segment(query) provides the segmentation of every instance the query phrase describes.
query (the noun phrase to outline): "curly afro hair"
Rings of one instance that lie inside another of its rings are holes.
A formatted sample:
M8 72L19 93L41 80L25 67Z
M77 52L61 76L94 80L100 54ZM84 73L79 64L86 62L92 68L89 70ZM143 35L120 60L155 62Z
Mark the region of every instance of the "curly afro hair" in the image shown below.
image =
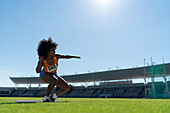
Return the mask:
M44 39L39 42L39 45L37 50L38 54L38 56L44 56L44 58L47 58L47 52L49 52L52 47L57 48L58 44L54 42L53 41L51 37L50 36L48 40L46 40Z

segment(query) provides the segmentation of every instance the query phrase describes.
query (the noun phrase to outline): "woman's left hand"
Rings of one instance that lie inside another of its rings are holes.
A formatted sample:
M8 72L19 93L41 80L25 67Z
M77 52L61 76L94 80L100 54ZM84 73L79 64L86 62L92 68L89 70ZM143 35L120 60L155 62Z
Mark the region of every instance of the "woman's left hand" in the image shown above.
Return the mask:
M75 58L80 59L82 58L78 56L74 56L76 57Z

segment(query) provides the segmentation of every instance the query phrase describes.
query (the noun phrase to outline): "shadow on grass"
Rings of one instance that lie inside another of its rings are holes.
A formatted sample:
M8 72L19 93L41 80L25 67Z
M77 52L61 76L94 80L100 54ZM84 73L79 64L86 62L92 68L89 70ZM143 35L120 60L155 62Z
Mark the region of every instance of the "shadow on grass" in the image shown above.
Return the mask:
M39 103L43 103L41 104L48 103L61 103L70 102L68 101L63 101L59 102L6 102L0 103L0 105L7 105L14 104L12 105L17 104L26 104Z
M28 104L37 103L35 102L31 102L27 103L23 102L3 102L5 103L0 103L0 105L4 105L13 104Z

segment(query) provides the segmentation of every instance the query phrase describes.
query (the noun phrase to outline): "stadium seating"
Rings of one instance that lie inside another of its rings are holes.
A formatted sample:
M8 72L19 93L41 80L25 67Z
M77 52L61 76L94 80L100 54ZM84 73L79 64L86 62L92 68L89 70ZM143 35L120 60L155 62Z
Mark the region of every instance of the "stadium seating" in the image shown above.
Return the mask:
M117 88L104 88L102 92L99 96L100 97L112 97L112 95L119 89Z
M14 88L4 87L0 87L0 96L10 96L11 94L11 92L12 94L15 89Z
M35 93L35 97L43 97L45 95L46 91L47 88L43 88L45 87L41 88L38 90L39 91Z
M82 93L78 96L83 97L91 97L93 94L97 89L95 88L86 88L83 93Z
M97 88L96 91L92 96L93 97L99 97L99 96L102 92L104 89L100 88Z
M17 89L16 88L12 94L10 95L16 97L22 96L22 94L24 94L27 90L27 88L18 88Z
M79 97L80 94L84 92L85 88L83 87L84 88L77 87L79 88L74 87L76 88L71 92L69 92L71 93L67 95L70 97Z
M26 90L27 91L22 94L20 94L20 96L25 97L30 97L35 96L36 93L39 92L39 88L30 88Z
M121 87L123 88L119 88L113 95L113 97L118 97L116 98L120 97L118 98L122 97L126 89L126 87Z
M80 98L78 97L92 98L90 97L97 98L135 98L144 98L145 96L145 88L144 84L116 84L112 85L108 84L110 85L88 86L90 87L79 86L72 88L71 89L71 90L59 96L60 97L75 97ZM30 88L20 87L16 89L14 87L12 88L4 88L0 87L0 96L4 96L19 97L42 97L45 95L47 87L37 88ZM159 83L154 83L156 84L155 86L157 90L156 91L158 95L156 96L160 96L164 94L166 92L163 92L165 87L165 84ZM151 84L149 82L146 86L146 93L147 95L151 94L150 89ZM54 88L51 94L52 94L60 90L61 89L57 87L55 88Z

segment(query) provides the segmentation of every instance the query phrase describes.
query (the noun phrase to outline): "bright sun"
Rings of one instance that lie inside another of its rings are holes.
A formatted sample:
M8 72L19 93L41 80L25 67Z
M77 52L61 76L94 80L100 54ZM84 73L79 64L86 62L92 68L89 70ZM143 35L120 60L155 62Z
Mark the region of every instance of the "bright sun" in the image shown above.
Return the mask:
M113 2L115 2L115 0L94 0L94 3L100 7L104 10L106 10L110 7Z
M109 2L113 1L111 0L95 0L101 4L106 4L104 5L109 4Z

